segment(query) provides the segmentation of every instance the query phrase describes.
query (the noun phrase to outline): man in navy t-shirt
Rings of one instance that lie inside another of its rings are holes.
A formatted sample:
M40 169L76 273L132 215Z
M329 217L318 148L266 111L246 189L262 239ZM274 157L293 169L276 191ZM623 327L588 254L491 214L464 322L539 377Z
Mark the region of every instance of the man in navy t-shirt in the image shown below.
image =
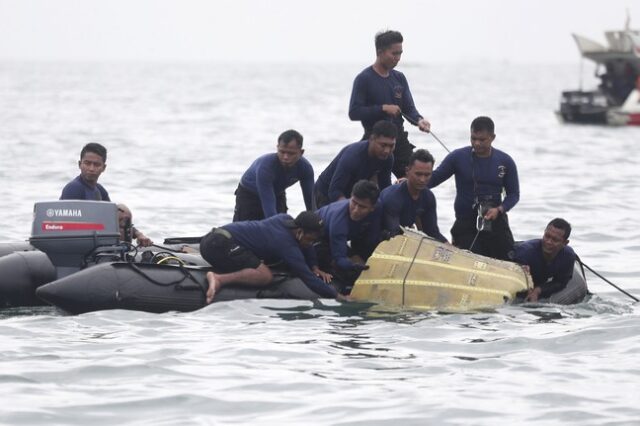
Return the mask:
M564 289L571 278L572 278L576 256L572 248L568 246L571 227L567 221L559 217L550 221L544 232L542 239L535 239L526 241L516 246L513 260L518 263L527 266L534 282L534 288L530 290L525 300L535 302L540 298L548 298L552 295Z
M380 120L388 120L396 125L398 133L394 154L395 161L393 169L395 176L399 178L404 176L409 157L414 147L408 140L408 135L403 126L403 116L422 131L428 132L430 128L430 123L420 115L415 106L406 78L401 72L394 70L401 58L403 38L399 31L386 31L375 34L376 62L361 72L354 80L349 107L349 116L351 120L361 121L364 131L363 139L368 139L376 122Z
M383 211L383 226L386 236L392 237L402 232L400 227L410 227L416 224L417 228L438 241L447 242L446 238L440 233L437 221L436 198L427 186L433 172L434 158L427 150L421 149L415 151L409 158L406 174L406 179L402 182L388 187L381 191L379 200Z
M394 124L387 121L379 121L374 126L371 134L368 139L347 145L338 154L321 174L315 184L314 193L316 208L323 207L329 203L350 197L352 189L359 180L370 180L375 182L381 190L391 184L391 172L394 160L393 153L397 132Z
M516 164L508 154L492 147L495 136L493 121L488 117L477 117L471 124L471 146L454 150L448 154L433 174L428 185L431 189L455 175L456 193L454 207L456 219L451 231L453 245L490 257L507 260L513 247L514 240L508 223L507 212L514 207L519 200L519 183ZM502 197L503 191L507 193L503 201Z
M373 182L361 180L354 186L350 199L344 199L328 204L317 211L324 224L324 233L319 243L315 245L319 265L322 270L329 271L337 278L337 286L342 286L344 290L348 290L362 270L367 269L365 262L380 241L380 235L382 211L377 202L379 194L379 190Z
M312 203L314 179L314 172L310 163L303 156L303 136L295 130L287 130L278 137L277 152L264 155L255 160L242 177L239 185L235 193L236 199L233 221L259 220L270 217L278 213L286 213L287 209L285 189L300 181L306 209L312 211Z
M317 213L305 211L299 214L295 220L287 214L277 214L264 220L236 222L214 229L202 238L200 245L200 251L204 259L211 264L215 272L206 273L208 281L207 304L212 301L216 292L223 286L231 283L243 285L264 286L272 282L273 275L266 263L283 263L319 297L332 297L342 300L347 300L328 284L331 277L319 269L312 244L322 235L323 223Z
M80 171L80 175L68 183L63 189L60 200L80 200L103 201L110 201L109 195L105 188L97 181L106 168L107 149L99 143L88 143L82 148L78 164Z

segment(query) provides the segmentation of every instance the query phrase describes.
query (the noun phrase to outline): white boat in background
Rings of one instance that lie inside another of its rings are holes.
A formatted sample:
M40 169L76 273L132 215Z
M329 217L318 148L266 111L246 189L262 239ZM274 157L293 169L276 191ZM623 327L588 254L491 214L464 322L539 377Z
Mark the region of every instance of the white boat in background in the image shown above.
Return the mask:
M621 31L605 31L607 46L573 33L574 39L583 58L590 59L596 63L596 77L601 79L597 89L589 91L580 90L562 91L560 110L555 112L562 122L598 124L621 125L640 125L640 31L629 29L629 20L627 19L626 29Z

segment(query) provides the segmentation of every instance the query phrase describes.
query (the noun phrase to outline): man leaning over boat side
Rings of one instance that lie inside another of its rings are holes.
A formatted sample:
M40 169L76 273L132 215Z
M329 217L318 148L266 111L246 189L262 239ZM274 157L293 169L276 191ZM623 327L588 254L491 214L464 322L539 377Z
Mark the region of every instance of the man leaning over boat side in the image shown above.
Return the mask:
M81 150L78 166L81 174L65 185L60 196L60 200L78 200L101 201L111 201L107 190L97 181L106 168L107 150L104 146L98 143L88 143ZM130 223L132 215L130 210L123 204L118 204L118 219L121 229L121 237L123 241L131 241L126 239L128 231L123 230L128 219ZM137 239L138 244L142 246L151 246L154 242L135 227L131 226L130 231L132 236Z
M398 133L394 154L395 161L393 169L394 175L399 178L404 176L409 156L412 152L414 147L408 140L408 135L403 126L403 115L413 124L418 126L420 130L426 132L430 132L430 123L420 115L415 106L406 77L400 72L394 69L401 59L403 38L399 31L385 31L376 34L375 39L376 59L373 65L363 70L354 80L349 107L349 118L354 121L361 121L364 131L363 139L368 139L376 122L380 120L388 120L396 125Z
M573 276L576 255L572 248L568 246L571 226L567 221L561 218L556 218L549 222L541 239L533 239L517 244L514 250L513 260L518 263L527 267L532 277L535 287L529 291L525 301L535 302L542 298L546 299L564 289Z
M367 139L347 145L338 154L320 175L314 186L314 197L316 208L318 209L332 202L349 198L355 183L362 179L374 181L381 190L391 185L391 172L394 161L393 152L397 133L395 125L391 122L382 120L377 122L373 127L371 134Z
M424 149L420 149L413 152L409 158L406 170L406 179L399 183L388 187L381 191L379 200L383 213L383 234L387 237L392 237L401 233L401 227L411 227L415 224L420 231L441 242L447 242L446 238L441 234L437 222L436 198L427 186L432 174L435 161L431 153Z
M507 261L514 242L508 222L507 213L519 202L519 183L516 164L508 154L491 146L496 136L494 122L488 117L482 116L474 119L471 124L470 146L457 149L448 154L433 173L428 186L433 188L455 175L456 193L454 207L456 219L451 230L452 242L457 247L470 250L475 253ZM502 197L503 191L507 192L503 201Z
M303 156L303 136L295 130L287 130L278 137L277 144L277 152L264 155L256 159L244 173L235 192L236 198L233 221L259 220L273 216L278 213L287 213L286 194L285 190L296 183L300 182L306 209L311 211L313 205L312 201L314 180L314 171L310 163Z
M344 292L348 292L362 270L368 269L365 262L380 241L380 233L382 217L382 210L378 204L379 190L375 183L365 180L361 180L354 185L350 198L331 203L321 208L317 212L324 222L324 231L320 242L314 246L318 257L318 262L321 269L329 272L336 277L334 284Z
M331 297L340 300L348 300L327 283L332 277L318 268L312 244L322 235L323 223L317 213L305 211L299 214L295 220L287 214L277 214L264 220L235 222L214 229L202 238L200 245L200 251L203 258L212 265L215 272L206 273L209 286L207 293L207 303L211 303L217 291L229 283L254 286L266 286L272 282L273 275L267 264L284 263L294 275L300 278L308 288L320 297Z

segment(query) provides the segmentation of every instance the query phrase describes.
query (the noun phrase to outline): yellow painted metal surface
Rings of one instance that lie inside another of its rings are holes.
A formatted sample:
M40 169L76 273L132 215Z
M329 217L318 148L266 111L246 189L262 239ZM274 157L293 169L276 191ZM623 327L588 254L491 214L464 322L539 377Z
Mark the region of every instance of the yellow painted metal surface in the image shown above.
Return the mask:
M407 230L403 234L381 243L367 262L370 268L362 273L353 288L351 295L357 300L415 309L457 311L465 311L498 306L512 301L517 293L531 288L531 277L517 264L477 255L431 239L418 232Z

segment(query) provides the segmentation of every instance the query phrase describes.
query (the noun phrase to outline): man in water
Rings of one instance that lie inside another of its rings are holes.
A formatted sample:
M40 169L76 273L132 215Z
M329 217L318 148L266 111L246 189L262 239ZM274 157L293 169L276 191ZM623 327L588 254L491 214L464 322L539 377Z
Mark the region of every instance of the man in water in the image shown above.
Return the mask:
M350 198L337 201L324 206L317 212L324 222L324 231L321 242L315 246L319 265L324 271L329 271L338 278L338 285L344 286L346 291L351 286L361 271L369 268L364 262L371 254L380 240L380 232L382 211L377 204L379 189L374 183L366 180L361 180L354 185Z
M380 202L383 212L383 227L386 236L392 237L402 232L400 226L410 227L416 224L418 229L433 238L441 242L447 242L446 238L440 233L437 221L436 198L427 186L433 172L434 158L427 150L420 149L413 152L409 158L406 170L406 179L399 183L388 187L380 192Z
M331 278L318 268L312 245L322 234L323 222L316 213L306 211L299 214L295 220L287 214L277 214L266 219L258 221L235 222L213 230L203 237L200 244L200 251L204 259L211 264L215 271L206 274L209 285L207 293L207 304L212 302L216 292L229 283L257 286L265 286L272 282L273 275L266 263L278 263L282 262L314 292L321 297L329 297L345 300L328 282Z
M433 174L428 185L432 189L455 174L456 194L454 206L456 219L451 230L453 244L459 248L471 250L472 252L499 259L507 260L513 247L514 240L508 223L507 212L514 207L519 200L519 183L516 164L508 154L491 147L496 135L493 121L488 117L481 116L474 119L471 125L471 146L454 150L448 154ZM506 198L502 199L502 192L506 191Z
M312 210L312 203L314 179L314 172L310 163L303 156L303 136L295 130L287 130L278 137L277 152L264 155L255 160L249 168L243 175L235 193L236 199L233 221L259 220L273 216L278 213L287 213L287 207L285 190L299 181L302 191L305 204L307 210Z
M567 221L561 218L556 218L549 222L541 239L534 239L523 242L515 247L514 261L526 267L532 275L534 286L529 292L525 300L535 302L541 298L548 298L552 295L564 289L572 277L576 256L572 248L568 246L571 226Z
M361 121L364 131L363 139L368 139L376 122L380 120L387 120L394 123L398 132L394 154L395 163L393 169L394 175L399 178L404 176L409 157L414 147L408 140L408 133L404 131L403 122L404 115L411 124L417 125L420 130L426 132L430 132L430 123L420 115L415 106L406 77L400 72L395 70L403 52L402 48L403 38L399 31L385 31L376 34L375 39L376 59L373 65L362 71L354 80L349 109L350 120Z
M376 123L373 127L371 134L367 139L347 145L339 153L319 176L314 188L316 208L322 207L332 202L349 198L355 183L362 179L375 181L380 189L385 188L391 184L391 172L394 161L393 153L397 132L394 124L383 120Z
M109 195L105 188L97 181L106 168L107 151L104 146L98 143L88 143L82 148L78 164L80 171L80 175L75 178L64 187L60 199L63 200L82 200L105 201L110 201Z

